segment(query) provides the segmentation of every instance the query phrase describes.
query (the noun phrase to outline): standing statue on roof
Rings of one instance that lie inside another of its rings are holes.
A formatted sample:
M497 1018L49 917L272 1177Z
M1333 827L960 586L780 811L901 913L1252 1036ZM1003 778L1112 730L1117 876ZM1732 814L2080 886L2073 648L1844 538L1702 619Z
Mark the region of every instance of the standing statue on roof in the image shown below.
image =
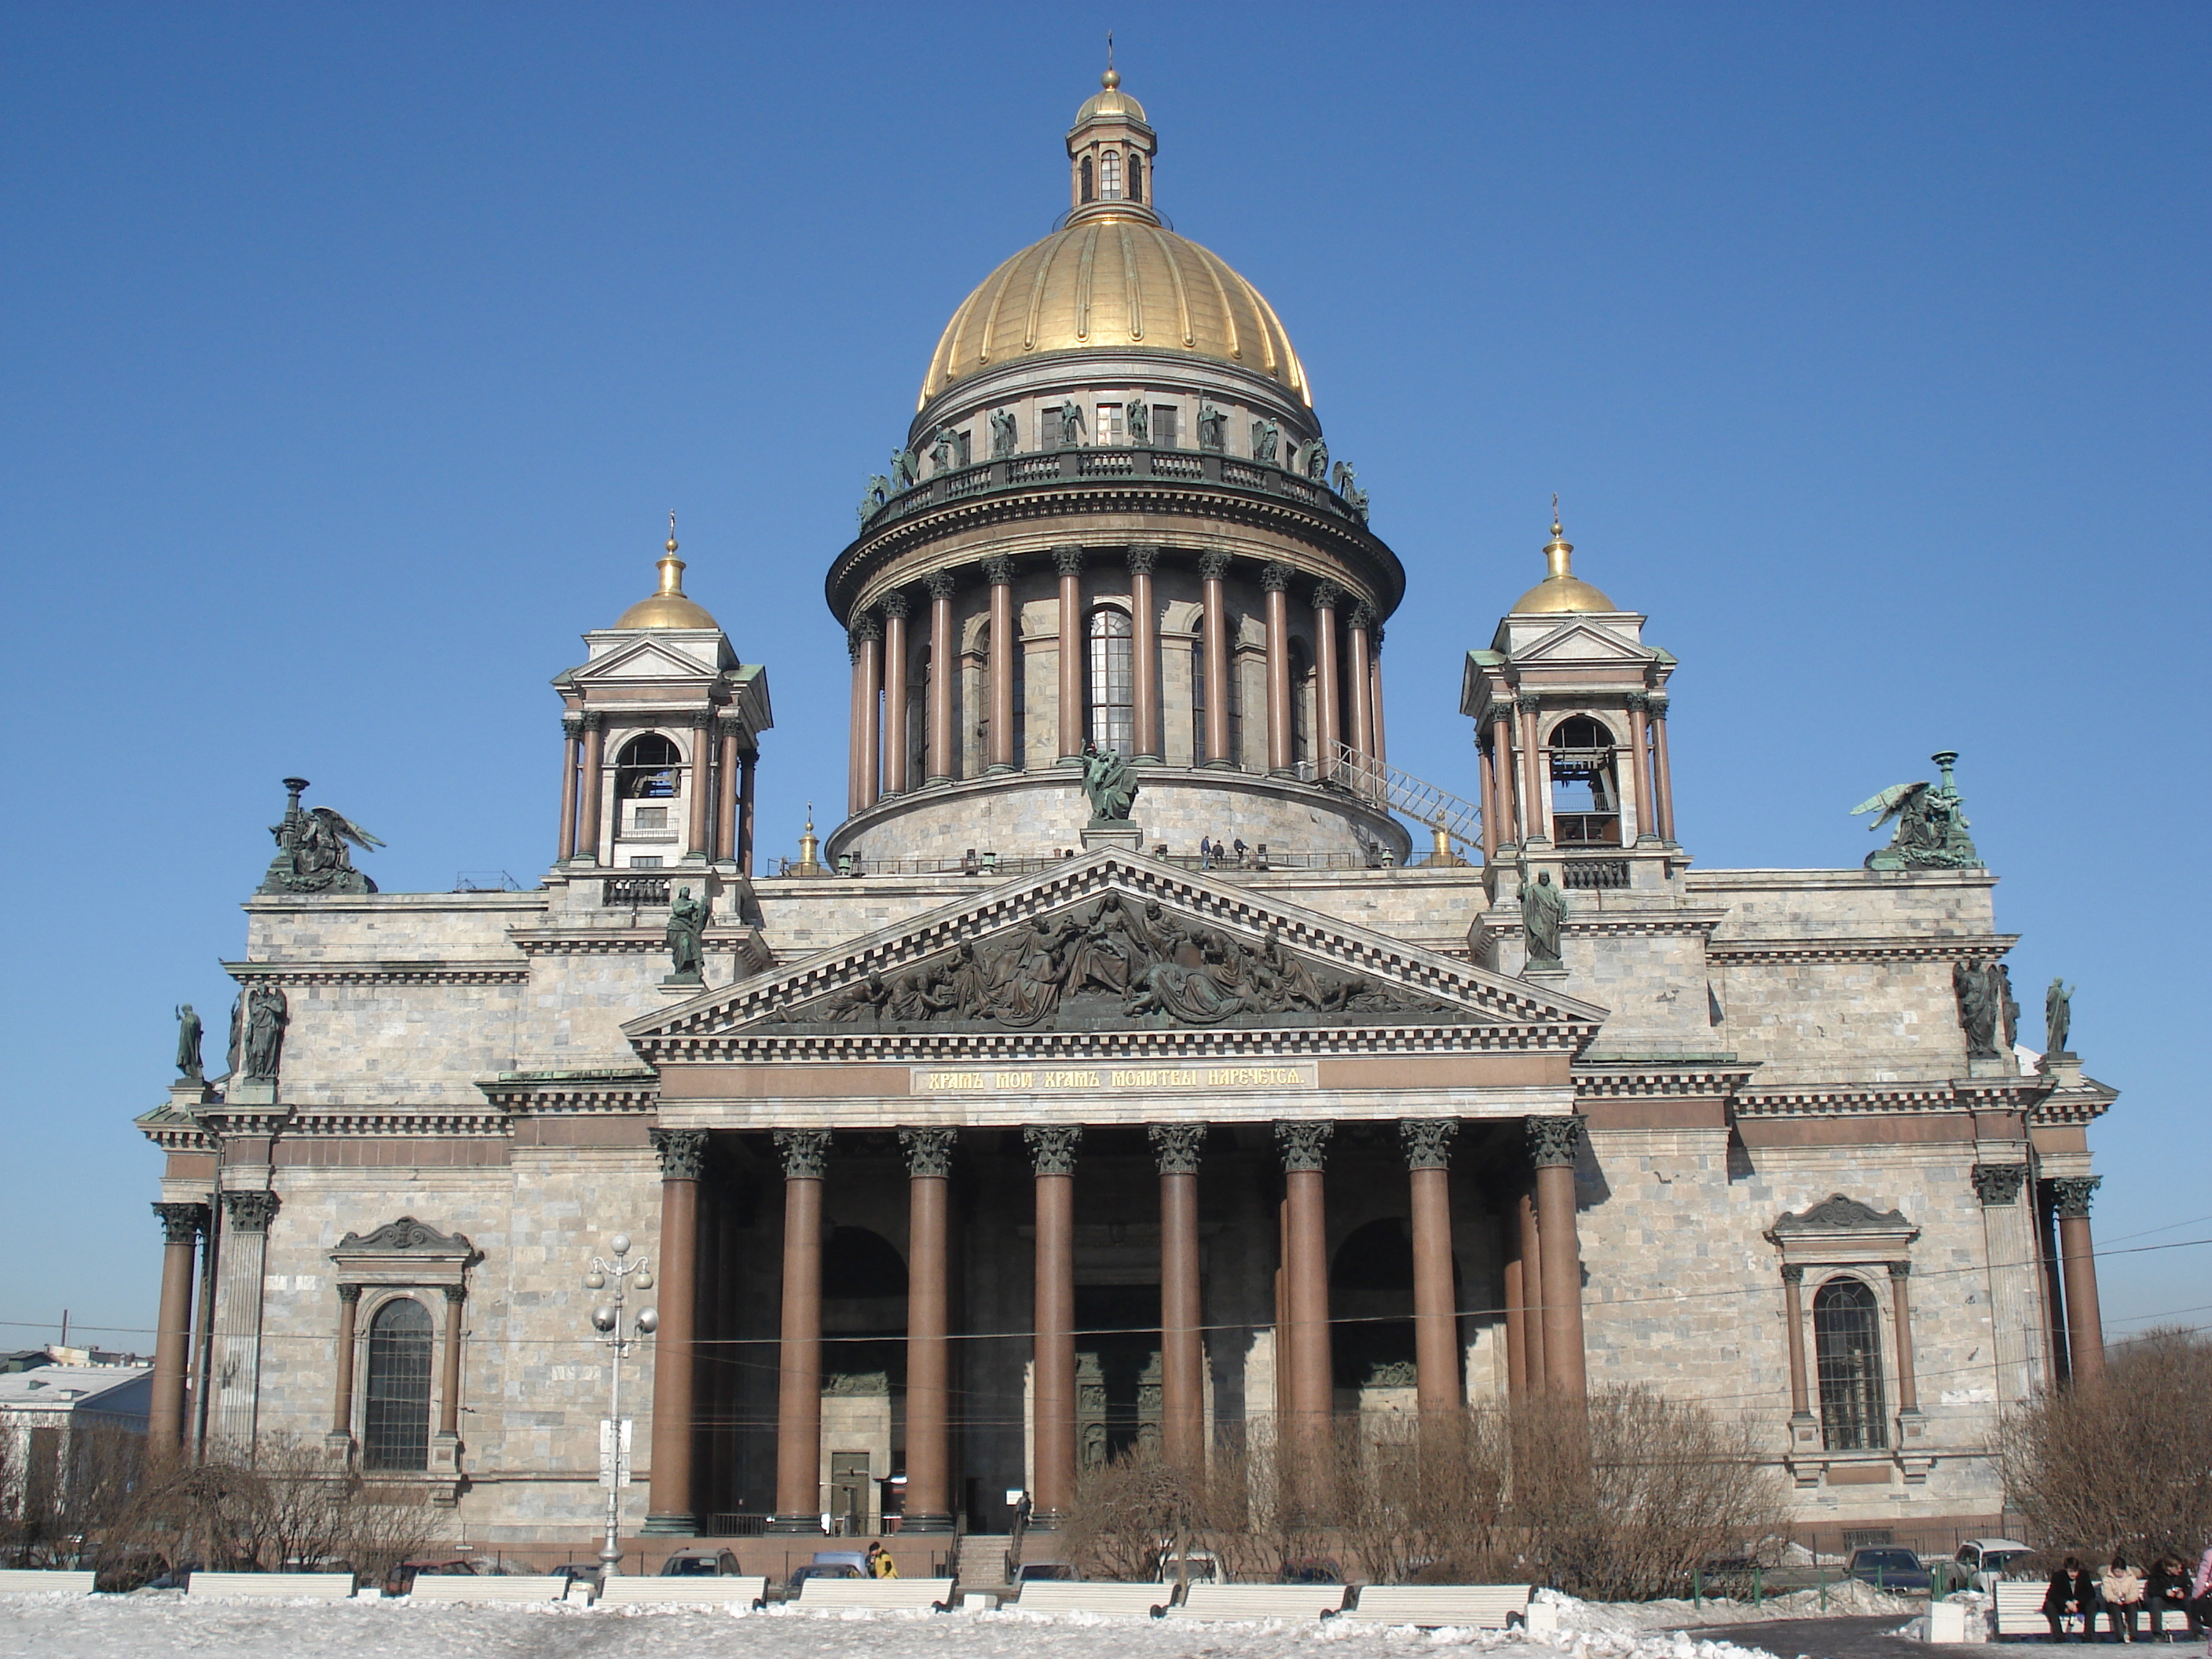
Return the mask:
M2046 1054L2051 1055L2068 1053L2070 1033L2070 1001L2075 988L2066 986L2062 976L2055 976L2045 993Z

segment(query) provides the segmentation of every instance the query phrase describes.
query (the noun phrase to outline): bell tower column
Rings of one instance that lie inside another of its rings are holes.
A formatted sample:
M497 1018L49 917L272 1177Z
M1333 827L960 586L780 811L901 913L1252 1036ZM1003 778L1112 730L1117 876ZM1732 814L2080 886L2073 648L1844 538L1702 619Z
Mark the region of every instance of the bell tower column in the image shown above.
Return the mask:
M578 778L581 749L581 718L573 714L563 716L563 762L560 796L561 804L557 842L556 861L565 864L574 857L575 850Z
M1266 605L1267 707L1267 768L1272 775L1290 775L1293 771L1291 696L1289 655L1289 635L1286 591L1293 573L1290 566L1278 562L1266 565L1260 574Z
M711 710L702 708L690 716L690 761L686 783L688 790L685 862L705 862L711 857L708 833L714 738Z
M603 762L605 714L602 710L586 710L580 717L583 736L581 774L579 783L583 801L575 856L580 862L595 866L599 863L600 834L605 790Z
M1521 837L1517 829L1515 781L1515 750L1511 702L1502 700L1492 703L1493 734L1491 752L1491 765L1495 790L1497 827L1494 839L1499 850L1518 846Z
M718 720L719 759L717 767L715 823L716 862L735 865L739 857L740 775L745 769L739 749L744 730L741 721L726 714Z
M1676 845L1668 736L1668 697L1656 692L1648 697L1648 704L1656 734L1654 764L1658 830L1661 839L1669 846Z

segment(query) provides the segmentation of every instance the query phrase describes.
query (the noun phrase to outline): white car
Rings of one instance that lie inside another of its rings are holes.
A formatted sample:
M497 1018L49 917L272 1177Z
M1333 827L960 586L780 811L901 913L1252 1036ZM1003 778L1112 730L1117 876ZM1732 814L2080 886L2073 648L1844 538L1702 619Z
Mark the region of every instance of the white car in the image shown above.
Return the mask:
M2012 1562L2033 1553L2028 1546L2017 1540L1998 1538L1967 1540L1959 1549L1954 1559L1972 1589L1991 1594L1996 1583L2005 1576Z

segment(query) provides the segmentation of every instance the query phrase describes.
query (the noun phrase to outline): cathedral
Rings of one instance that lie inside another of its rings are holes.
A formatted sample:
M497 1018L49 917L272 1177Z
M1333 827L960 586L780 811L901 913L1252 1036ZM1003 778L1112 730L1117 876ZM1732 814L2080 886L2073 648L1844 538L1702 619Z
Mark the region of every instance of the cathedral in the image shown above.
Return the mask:
M382 893L356 864L374 841L292 778L267 878L247 900L227 1065L185 1036L166 1101L137 1121L166 1159L155 1211L165 1243L150 1434L170 1451L283 1435L447 1514L457 1542L577 1550L597 1535L612 1481L630 1537L726 1540L758 1557L822 1530L892 1534L902 1550L1064 1515L1085 1468L1140 1445L1177 1457L1330 1422L1641 1384L1751 1425L1805 1526L1880 1528L1984 1522L2002 1507L1988 1441L2007 1407L2102 1367L2086 1128L2114 1099L2067 1048L2058 987L2045 1054L2020 1048L1990 873L1969 837L1953 766L1868 802L1892 837L1859 869L1702 869L1679 832L1668 750L1674 658L1580 566L1558 522L1463 663L1466 775L1432 786L1389 764L1382 643L1408 575L1325 434L1291 334L1253 283L1159 216L1157 133L1110 70L1068 130L1066 216L962 300L927 362L911 427L824 579L851 659L848 799L842 821L776 860L757 851L753 787L774 727L767 671L686 592L672 526L653 592L584 638L583 661L561 673L551 864L532 890Z

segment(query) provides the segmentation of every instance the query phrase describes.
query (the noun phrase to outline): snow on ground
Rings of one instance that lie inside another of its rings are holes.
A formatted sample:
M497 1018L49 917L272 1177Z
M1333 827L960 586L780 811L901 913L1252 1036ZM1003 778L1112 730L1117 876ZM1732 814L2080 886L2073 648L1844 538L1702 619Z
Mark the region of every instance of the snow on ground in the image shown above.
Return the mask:
M1306 1621L1194 1624L1021 1613L804 1613L780 1607L746 1614L678 1608L590 1609L551 1603L540 1607L413 1607L403 1601L349 1603L220 1601L159 1593L124 1597L0 1596L0 1651L54 1659L591 1659L619 1654L623 1659L1408 1659L1437 1650L1514 1650L1501 1659L1773 1659L1759 1649L1648 1632L1582 1628L1538 1638L1459 1630L1425 1632Z
M1893 1595L1855 1579L1829 1585L1824 1595L1818 1588L1766 1597L1759 1603L1706 1598L1699 1605L1685 1599L1664 1599L1645 1603L1589 1603L1549 1591L1538 1591L1538 1599L1555 1605L1560 1627L1566 1631L1629 1632L1678 1630L1685 1627L1783 1620L1876 1615L1905 1617L1925 1612L1925 1599Z

